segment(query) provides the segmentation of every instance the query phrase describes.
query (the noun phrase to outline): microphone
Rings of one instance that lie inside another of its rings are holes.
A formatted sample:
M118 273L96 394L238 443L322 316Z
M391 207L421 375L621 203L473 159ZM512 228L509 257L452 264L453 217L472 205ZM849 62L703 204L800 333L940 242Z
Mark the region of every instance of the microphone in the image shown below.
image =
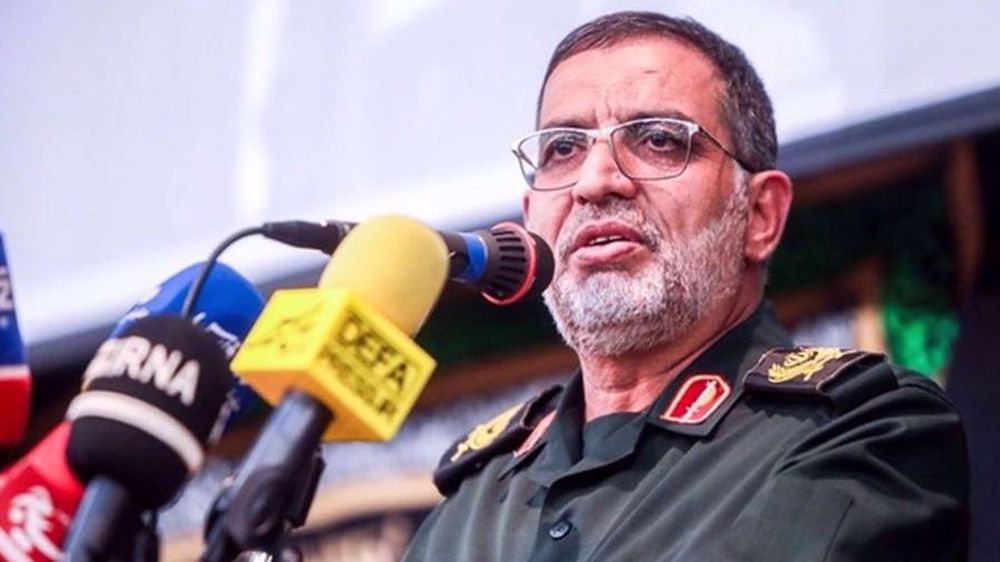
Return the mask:
M228 358L232 358L263 308L264 298L251 282L235 270L222 262L216 262L212 268L193 313L192 321L217 338ZM202 262L187 267L169 278L141 298L119 321L111 332L111 337L118 337L139 318L163 315L179 315L186 296L203 266Z
M70 429L69 422L62 422L29 453L0 476L0 557L6 560L55 561L62 556L61 545L84 492L83 486L67 463L66 450ZM206 282L202 297L193 320L215 338L228 357L233 356L262 309L264 299L247 279L225 264L217 262ZM186 294L200 270L200 264L195 264L173 275L140 299L121 319L112 331L111 338L120 337L142 317L178 314ZM261 402L247 385L240 385L235 392L236 413L241 413L247 409L245 405ZM0 347L0 357L6 357L13 348L5 344ZM1 323L0 337L6 336L4 329L10 323ZM6 393L3 401L9 402ZM0 289L5 287L0 279Z
M1 234L0 236L0 447L12 447L18 445L23 439L28 423L31 405L32 383L30 371L27 361L27 353L18 326L9 268Z
M479 230L469 233L437 232L445 242L449 255L449 278L474 287L489 302L496 305L510 305L526 297L539 295L551 282L554 270L554 259L548 244L537 235L512 222L502 222L486 230ZM331 254L357 223L334 221L318 223L302 221L266 222L260 229L264 236L293 246L314 249Z
M418 221L398 216L385 216L360 224L347 235L322 274L318 288L275 291L231 367L268 402L277 405L235 475L231 486L220 494L206 525L206 560L228 560L242 549L266 546L285 531L289 523L304 520L315 482L302 482L302 474L319 474L312 464L320 440L387 440L395 435L436 365L434 360L411 340L430 312L444 286L449 256L442 238ZM309 499L302 500L301 487L309 488Z
M70 432L69 422L61 422L24 457L0 475L0 558L9 562L49 562L60 560L63 554L60 549L72 518L84 493L84 487L67 463L66 450Z
M122 523L136 518L140 511L160 509L179 491L187 477L203 465L204 444L215 429L232 380L226 357L213 336L180 317L157 316L138 319L118 336L103 343L84 374L83 392L71 402L66 415L71 425L66 457L73 472L88 485L65 543L66 561L104 560L119 537Z
M248 279L229 266L217 261L211 268L193 312L191 321L215 337L229 359L233 357L263 309L265 299ZM118 337L138 319L152 316L179 315L186 297L203 267L203 263L196 263L173 275L144 296L125 314L112 331L110 338ZM233 426L248 412L262 403L250 387L234 377L234 384L225 415L228 420L224 429Z

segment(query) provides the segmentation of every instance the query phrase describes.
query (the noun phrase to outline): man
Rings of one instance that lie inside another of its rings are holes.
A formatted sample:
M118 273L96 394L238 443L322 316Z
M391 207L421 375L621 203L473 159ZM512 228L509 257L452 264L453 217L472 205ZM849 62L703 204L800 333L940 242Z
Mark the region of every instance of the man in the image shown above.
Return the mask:
M768 261L779 241L792 198L789 176L775 169L777 145L769 98L742 52L695 22L648 13L621 13L602 17L573 31L556 48L541 90L537 131L518 143L516 151L530 188L523 202L526 224L553 245L558 267L545 299L565 340L579 355L580 371L564 388L554 388L474 429L445 454L434 480L446 498L431 514L412 542L407 560L767 560L959 560L965 557L967 494L964 435L958 416L931 381L888 365L881 355L826 348L794 348L762 297Z

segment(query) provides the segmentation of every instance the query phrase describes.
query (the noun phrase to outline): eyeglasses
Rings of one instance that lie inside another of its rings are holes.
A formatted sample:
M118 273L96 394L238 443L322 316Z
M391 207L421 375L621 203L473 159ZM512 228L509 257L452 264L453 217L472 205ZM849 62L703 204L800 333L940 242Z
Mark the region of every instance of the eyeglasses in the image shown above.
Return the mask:
M680 176L686 169L690 160L694 135L700 133L746 170L754 170L698 124L688 121L670 118L642 118L599 129L585 129L564 127L544 129L532 133L517 141L512 148L525 179L532 190L549 191L570 187L579 180L580 170L592 147L599 140L607 137L615 163L625 176L634 180L661 180Z

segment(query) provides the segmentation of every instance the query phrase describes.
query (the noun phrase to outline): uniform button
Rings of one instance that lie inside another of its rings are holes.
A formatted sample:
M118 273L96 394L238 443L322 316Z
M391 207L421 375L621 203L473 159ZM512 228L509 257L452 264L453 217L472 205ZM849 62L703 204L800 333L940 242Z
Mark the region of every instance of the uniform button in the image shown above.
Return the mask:
M567 535L572 528L571 524L565 520L561 520L551 526L548 532L549 535L552 539L557 540L561 539Z

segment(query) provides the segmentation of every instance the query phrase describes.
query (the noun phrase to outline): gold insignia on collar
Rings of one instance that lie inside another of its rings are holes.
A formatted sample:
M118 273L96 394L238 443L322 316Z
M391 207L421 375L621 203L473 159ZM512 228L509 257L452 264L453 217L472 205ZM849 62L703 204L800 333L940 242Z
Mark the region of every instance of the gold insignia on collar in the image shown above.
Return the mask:
M767 376L769 382L779 384L801 377L804 381L808 381L815 374L821 371L828 362L839 358L846 353L841 349L828 347L807 347L787 355L782 363L773 365L769 368Z
M457 460L468 451L476 451L485 448L491 443L507 428L511 421L521 408L520 404L507 410L485 423L479 425L469 433L465 441L458 445L454 453L450 458L451 463Z

